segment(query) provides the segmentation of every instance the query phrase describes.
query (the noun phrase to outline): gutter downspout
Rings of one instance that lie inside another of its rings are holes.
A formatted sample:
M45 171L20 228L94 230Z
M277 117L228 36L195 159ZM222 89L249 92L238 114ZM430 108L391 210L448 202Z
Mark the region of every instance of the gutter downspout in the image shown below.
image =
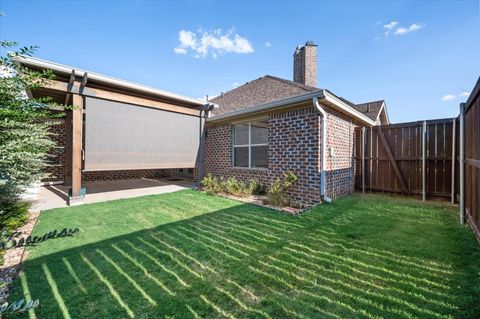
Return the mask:
M317 97L312 98L313 106L314 106L319 115L321 128L321 163L320 172L321 176L320 187L320 194L323 201L330 204L333 200L326 195L326 133L327 135L326 128L326 112L319 103Z

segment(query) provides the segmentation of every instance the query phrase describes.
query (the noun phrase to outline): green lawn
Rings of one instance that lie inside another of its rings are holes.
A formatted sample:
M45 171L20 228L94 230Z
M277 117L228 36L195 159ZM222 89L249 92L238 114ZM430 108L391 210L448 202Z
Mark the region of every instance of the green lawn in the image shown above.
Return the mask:
M382 196L356 194L336 201L331 205L322 205L296 217L191 190L48 211L42 214L34 233L40 235L55 228L78 227L84 231L72 238L53 239L29 249L30 256L23 266L23 274L17 281L11 299L40 298L41 306L23 317L35 318L213 318L217 317L244 318L478 318L480 314L480 248L469 229L458 225L456 208L440 203L424 204L418 201Z

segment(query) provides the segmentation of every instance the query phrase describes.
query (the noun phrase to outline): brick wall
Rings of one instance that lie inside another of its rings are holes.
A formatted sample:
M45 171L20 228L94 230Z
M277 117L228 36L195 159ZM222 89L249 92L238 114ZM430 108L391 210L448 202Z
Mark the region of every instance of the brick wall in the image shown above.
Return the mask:
M171 176L170 170L160 169L141 169L137 170L128 170L96 171L83 172L83 180L87 182L97 181L120 180L129 179L152 178L162 178L166 177Z
M65 151L66 139L66 133L65 122L61 119L57 119L59 120L54 120L54 124L50 128L50 138L57 144L50 152L48 156L48 166L44 170L49 176L42 181L45 182L52 182L63 181L65 173L66 165L66 155Z
M327 186L326 193L329 197L334 198L347 195L354 191L354 139L355 136L354 131L355 126L349 117L330 109L326 108L327 114L327 152L326 157L327 179ZM330 148L333 148L333 157L330 156L331 152Z
M210 173L216 176L233 177L246 181L250 178L254 178L267 185L276 177L282 177L283 173L290 170L294 171L299 179L292 189L290 195L293 201L308 206L320 202L320 134L321 134L319 117L312 106L299 109L271 114L268 119L269 130L268 139L268 150L269 158L268 169L255 169L233 168L232 163L232 125L226 124L209 126L207 130L205 162L206 173ZM327 196L334 198L351 193L354 188L353 155L353 148L354 126L349 118L327 108ZM329 157L329 147L333 146L334 156Z
M283 112L270 115L268 119L269 130L268 137L268 148L269 158L268 169L232 168L232 125L210 126L207 132L205 162L206 173L210 173L214 175L227 177L234 176L242 180L254 178L267 185L277 177L283 177L283 173L292 169L300 179L292 188L289 194L294 202L306 205L311 205L320 201L320 194L319 190L320 176L318 169L319 147L318 149L319 125L318 117L312 106L300 109Z

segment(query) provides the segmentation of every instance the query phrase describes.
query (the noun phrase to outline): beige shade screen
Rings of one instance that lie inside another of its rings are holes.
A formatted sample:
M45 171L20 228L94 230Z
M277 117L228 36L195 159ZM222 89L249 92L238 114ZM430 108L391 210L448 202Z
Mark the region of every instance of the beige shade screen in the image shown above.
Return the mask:
M86 97L85 139L85 163L84 170L89 171L167 168L189 168L194 167L198 157L200 142L200 129L204 124L200 125L200 117L133 105L124 103Z

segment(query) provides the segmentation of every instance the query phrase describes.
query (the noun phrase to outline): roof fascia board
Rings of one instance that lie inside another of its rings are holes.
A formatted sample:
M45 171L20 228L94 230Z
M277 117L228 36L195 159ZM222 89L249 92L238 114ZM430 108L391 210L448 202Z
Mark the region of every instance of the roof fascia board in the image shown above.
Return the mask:
M274 101L259 105L238 110L231 112L213 116L207 119L207 121L212 123L234 118L248 115L252 113L265 112L285 106L299 103L310 100L314 97L321 99L324 95L324 90L317 90L317 91L288 98Z
M340 99L327 91L325 91L325 95L324 99L333 104L337 106L344 113L346 113L352 117L356 118L368 125L373 126L375 125L375 121L372 120L368 117L360 112L356 110Z
M96 73L88 72L88 79L127 88L138 91L159 96L193 104L200 106L206 104L206 102L172 93L167 91L156 89L131 82L118 79ZM83 77L87 72L87 71L48 61L32 57L16 56L11 58L12 59L26 65L47 69L68 75L74 69L77 76Z

